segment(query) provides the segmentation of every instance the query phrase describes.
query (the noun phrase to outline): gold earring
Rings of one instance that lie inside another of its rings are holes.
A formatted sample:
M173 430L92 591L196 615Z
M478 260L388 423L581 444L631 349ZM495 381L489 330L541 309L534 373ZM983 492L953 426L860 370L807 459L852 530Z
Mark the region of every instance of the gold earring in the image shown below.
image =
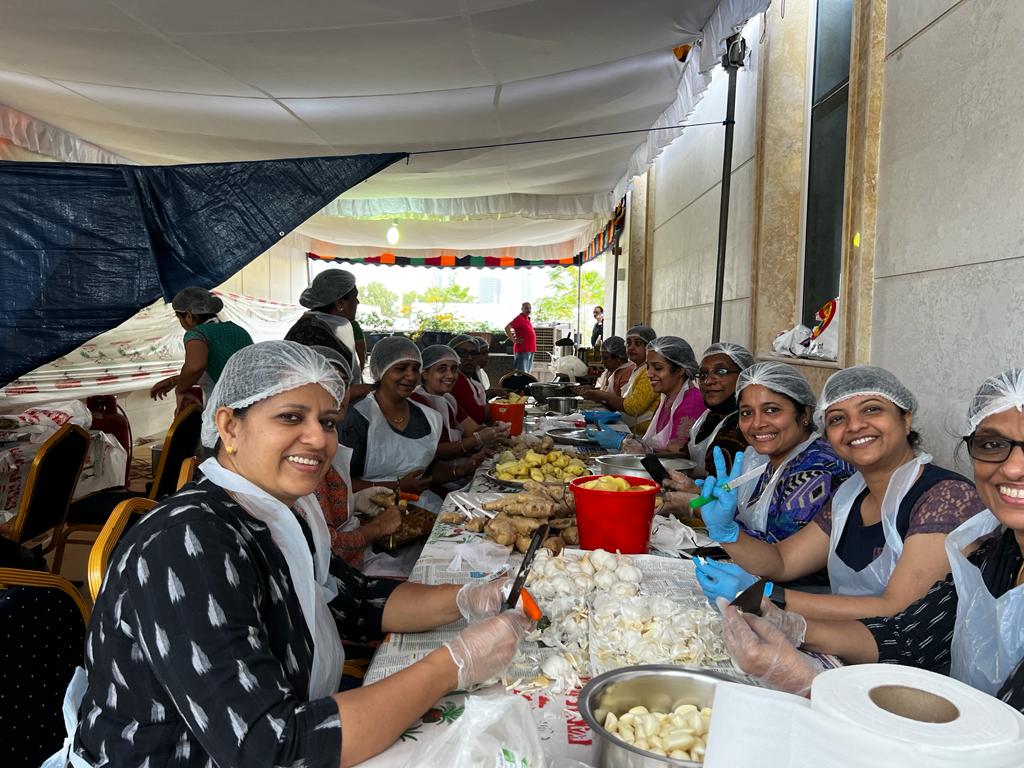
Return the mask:
M228 455L234 455L236 452L236 448L232 446L226 446L225 450Z

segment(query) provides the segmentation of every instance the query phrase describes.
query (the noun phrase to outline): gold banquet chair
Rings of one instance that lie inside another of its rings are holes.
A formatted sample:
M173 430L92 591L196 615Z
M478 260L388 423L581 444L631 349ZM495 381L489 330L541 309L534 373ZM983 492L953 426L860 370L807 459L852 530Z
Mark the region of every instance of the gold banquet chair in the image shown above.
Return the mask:
M44 554L56 548L52 570L59 573L63 552L63 531L74 490L87 457L90 441L88 433L77 425L66 424L43 443L34 457L25 479L17 511L14 517L0 528L0 534L21 545L31 544L51 532L47 543L42 550Z
M159 460L155 469L153 482L146 499L159 500L176 491L182 466L186 460L194 456L199 441L202 419L202 411L198 406L190 405L176 416L166 434ZM69 510L66 522L61 535L60 550L67 544L93 544L93 539L71 539L71 534L82 533L97 534L109 517L116 505L126 500L141 497L138 493L118 488L113 490L101 491L73 502Z
M147 498L137 497L123 501L116 506L104 524L90 550L87 567L87 577L91 597L94 603L99 594L111 555L127 529L157 505L157 501Z
M62 746L65 735L62 707L65 691L76 667L82 665L89 610L82 596L66 579L51 573L0 567L0 668L3 672L3 684L0 688L0 721L4 735L0 742L0 764L7 766L36 766Z
M177 482L176 490L179 490L192 481L200 460L193 456L182 462Z

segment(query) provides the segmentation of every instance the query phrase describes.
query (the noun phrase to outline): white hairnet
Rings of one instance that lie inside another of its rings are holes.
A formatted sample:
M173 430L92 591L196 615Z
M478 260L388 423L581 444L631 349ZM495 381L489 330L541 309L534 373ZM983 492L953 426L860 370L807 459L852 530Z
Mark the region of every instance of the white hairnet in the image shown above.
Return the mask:
M411 361L422 363L421 352L414 342L403 336L390 336L379 341L373 346L370 356L369 364L371 373L376 381L380 380L389 369L400 362Z
M443 361L453 361L457 366L460 362L460 357L451 346L438 344L425 347L421 352L422 370L426 370L435 365Z
M213 294L208 290L200 287L192 286L183 289L175 295L171 303L173 311L183 313L191 313L195 315L211 315L219 313L223 307L223 303L221 299Z
M275 340L245 346L230 357L213 389L204 410L201 437L203 446L214 448L219 437L214 415L219 408L241 409L280 393L313 383L320 385L340 404L344 391L344 385L339 375L323 356L305 345L289 341Z
M458 347L468 343L473 345L478 350L479 348L478 337L467 334L458 334L449 341L447 346L451 347L453 349L457 349Z
M694 378L699 366L690 344L682 338L674 336L658 336L647 344L647 350L653 351L673 363L683 368L688 378Z
M622 359L627 359L627 354L625 340L621 337L615 336L611 336L602 341L601 350L615 357Z
M1011 368L984 381L975 394L967 413L970 434L974 433L979 425L985 418L1014 408L1020 413L1024 408L1024 368Z
M352 361L350 355L345 354L334 348L322 345L310 345L310 348L322 355L332 364L341 368L345 380L351 381L352 375Z
M657 338L657 334L651 326L639 324L631 327L627 330L626 335L627 340L631 336L639 337L648 343Z
M785 395L799 403L814 408L816 401L816 397L808 382L798 370L789 364L778 362L760 362L745 369L737 376L736 395L738 401L742 390L749 385L760 385L773 392Z
M880 367L861 365L841 370L831 375L826 382L815 415L816 422L821 426L824 422L824 414L831 407L837 403L855 396L874 395L888 400L904 411L912 413L917 410L917 401L913 394L889 371Z
M301 305L308 308L322 307L331 304L352 292L356 287L355 277L344 269L328 269L316 276L311 285L302 292L299 299Z
M489 353L490 348L490 344L485 338L477 336L473 338L475 338L480 352L488 351Z
M754 358L750 351L738 344L730 342L718 342L709 346L702 354L701 359L717 354L722 354L728 356L742 371L754 365Z

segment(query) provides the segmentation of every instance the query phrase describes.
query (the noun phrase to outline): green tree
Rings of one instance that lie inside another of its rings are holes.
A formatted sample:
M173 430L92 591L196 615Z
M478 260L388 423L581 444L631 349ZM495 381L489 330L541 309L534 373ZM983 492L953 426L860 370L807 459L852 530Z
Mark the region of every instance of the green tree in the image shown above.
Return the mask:
M469 290L463 286L455 284L443 287L432 287L426 290L419 300L429 303L442 305L452 303L469 303L475 300Z
M399 296L387 288L382 282L373 281L360 288L360 303L374 306L383 318L394 318L398 316L398 306Z
M577 267L566 267L553 270L548 279L544 297L533 303L533 318L540 322L575 322L577 307ZM583 271L581 300L584 307L600 304L604 301L605 285L604 276L599 270Z

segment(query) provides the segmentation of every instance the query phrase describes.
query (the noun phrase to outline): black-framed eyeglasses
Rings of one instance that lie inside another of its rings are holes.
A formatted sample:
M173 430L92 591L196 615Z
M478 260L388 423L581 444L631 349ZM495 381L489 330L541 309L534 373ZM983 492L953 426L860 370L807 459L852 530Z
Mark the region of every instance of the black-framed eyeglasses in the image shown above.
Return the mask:
M1014 447L1020 447L1024 452L1024 441L1010 439L997 436L982 436L972 435L963 438L963 442L967 445L968 452L972 459L988 463L1002 463L1008 459Z
M709 370L701 369L697 371L695 378L702 381L713 376L715 378L720 379L730 375L737 375L741 372L737 369L732 369L724 367L720 367Z

